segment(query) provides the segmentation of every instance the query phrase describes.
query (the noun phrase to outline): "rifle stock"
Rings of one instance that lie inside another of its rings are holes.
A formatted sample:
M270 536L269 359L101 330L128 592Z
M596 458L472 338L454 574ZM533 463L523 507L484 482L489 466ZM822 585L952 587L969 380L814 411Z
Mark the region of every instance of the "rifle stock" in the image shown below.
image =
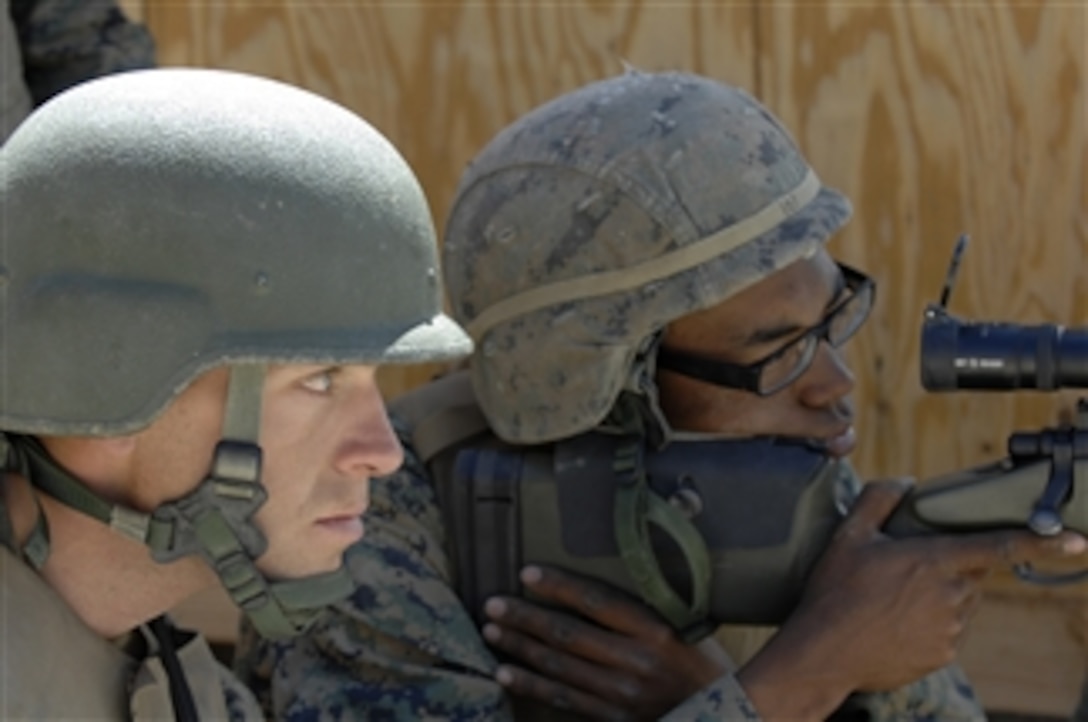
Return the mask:
M813 449L779 439L679 442L644 456L650 491L684 508L710 554L710 572L707 623L778 625L789 615L800 599L807 577L847 511L843 478L849 468ZM458 454L453 483L461 516L459 533L467 537L458 570L459 590L468 608L477 612L491 594L521 594L517 573L523 563L547 563L608 582L637 595L642 594L618 546L612 523L617 488L612 467L614 438L593 432L543 449L465 448ZM1088 535L1088 449L1087 445L1072 455L1040 455L1005 459L922 482L905 497L884 528L894 538L1027 528L1049 499L1063 526ZM691 599L693 565L667 535L656 530L648 536L663 579L682 598Z

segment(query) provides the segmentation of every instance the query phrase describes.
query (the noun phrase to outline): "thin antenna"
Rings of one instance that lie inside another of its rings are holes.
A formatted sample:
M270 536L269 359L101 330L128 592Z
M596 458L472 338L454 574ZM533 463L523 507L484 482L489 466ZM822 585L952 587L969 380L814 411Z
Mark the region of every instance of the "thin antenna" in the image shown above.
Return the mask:
M939 304L941 308L947 308L953 286L955 282L963 255L969 242L969 234L963 233L959 237L953 250L952 256L940 298Z

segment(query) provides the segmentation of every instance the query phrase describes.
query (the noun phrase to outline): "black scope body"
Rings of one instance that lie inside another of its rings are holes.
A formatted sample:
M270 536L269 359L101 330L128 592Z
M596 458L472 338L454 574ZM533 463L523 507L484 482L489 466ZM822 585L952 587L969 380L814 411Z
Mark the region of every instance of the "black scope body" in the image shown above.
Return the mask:
M1088 328L1065 328L1056 324L1026 325L986 322L964 322L948 314L938 307L927 312L922 331L921 374L923 387L931 391L945 391L961 389L992 390L1088 388Z

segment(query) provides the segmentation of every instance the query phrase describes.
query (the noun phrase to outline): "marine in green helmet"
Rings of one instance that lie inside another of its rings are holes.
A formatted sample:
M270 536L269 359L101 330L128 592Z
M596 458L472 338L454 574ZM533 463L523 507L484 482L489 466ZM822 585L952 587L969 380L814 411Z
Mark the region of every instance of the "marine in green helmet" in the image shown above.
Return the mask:
M542 605L511 596L488 600L483 634L457 595L460 538L449 530L454 490L441 479L441 434L467 405L480 409L487 426L462 445L515 445L527 451L598 429L615 430L637 417L651 447L710 437L793 437L817 442L828 456L845 458L856 444L850 395L855 381L838 349L868 318L874 282L831 258L824 244L849 219L845 197L822 184L779 122L753 98L735 88L687 73L629 73L578 89L535 109L499 133L465 170L445 231L443 267L453 313L478 342L469 369L435 382L393 405L408 457L402 472L376 482L366 538L348 554L358 591L305 636L286 644L244 640L241 666L277 719L523 719L814 720L832 717L889 721L982 719L983 712L953 658L977 598L978 577L1015 559L1063 555L1058 542L1083 550L1083 538L1068 536L1048 543L1024 534L894 541L879 534L880 523L902 497L903 485L875 482L860 495L805 590L804 600L771 641L750 659L727 659L704 646L685 645L651 610L610 588L549 568L526 569L521 581ZM541 714L513 701L539 700L554 707ZM843 496L857 495L856 478L841 481ZM484 639L507 658L499 665Z
M51 100L20 126L0 152L0 553L0 718L254 719L253 697L228 673L219 670L201 638L173 627L162 614L191 595L219 582L262 632L278 639L303 631L324 606L351 593L342 554L363 532L359 517L368 504L369 478L394 471L403 459L374 377L378 365L456 359L472 349L467 335L442 313L434 231L425 198L410 168L389 142L363 120L332 102L280 82L225 71L174 69L131 72L85 83Z

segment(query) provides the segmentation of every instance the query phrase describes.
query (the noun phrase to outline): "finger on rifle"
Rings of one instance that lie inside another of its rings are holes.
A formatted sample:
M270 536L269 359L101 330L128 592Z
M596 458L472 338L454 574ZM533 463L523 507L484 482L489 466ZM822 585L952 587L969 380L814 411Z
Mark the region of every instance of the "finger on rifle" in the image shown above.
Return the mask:
M490 645L529 667L544 678L572 689L591 694L598 699L622 703L633 698L637 691L637 679L613 672L606 668L592 664L541 643L530 637L495 624L489 624L484 627L484 635Z
M532 565L522 569L521 581L532 594L544 600L569 608L607 628L627 636L641 638L667 632L671 633L671 629L646 606L621 591L603 582L552 567Z
M629 646L624 638L561 611L548 609L523 599L511 597L493 597L486 602L484 609L489 618L505 630L517 631L531 636L549 646L575 656L613 668L637 670L639 656L630 654Z
M627 722L633 718L629 713L602 700L564 684L554 682L528 670L517 666L504 664L497 669L495 677L498 682L511 693L543 702L565 713L579 714L604 722Z
M871 481L864 484L848 515L840 526L837 535L842 537L861 538L871 538L880 528L913 486L913 480L908 477Z
M944 565L959 572L973 572L1011 566L1017 564L1065 559L1085 553L1088 543L1081 535L1071 532L1065 532L1052 537L1043 537L1028 531L1014 530L1007 531L970 533L958 536L944 535L929 540L936 546L935 552Z

